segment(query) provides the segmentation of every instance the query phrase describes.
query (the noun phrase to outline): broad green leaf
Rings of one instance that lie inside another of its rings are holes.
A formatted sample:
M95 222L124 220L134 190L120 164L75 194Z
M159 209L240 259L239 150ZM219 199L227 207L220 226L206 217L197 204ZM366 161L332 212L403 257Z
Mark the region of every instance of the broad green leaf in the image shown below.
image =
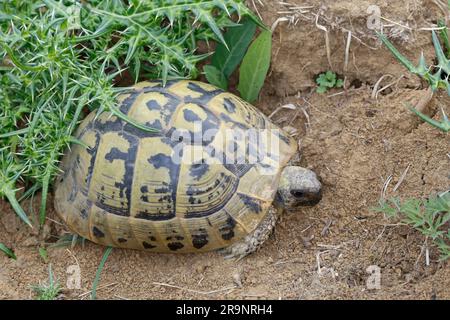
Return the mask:
M218 43L214 54L211 63L214 66L228 79L242 60L252 40L256 30L256 24L250 19L245 19L242 25L234 27L230 27L223 37L228 46L228 50L223 43Z
M208 65L204 66L204 72L207 79L209 83L218 87L226 91L228 88L228 82L226 78L222 72L218 69L215 67L211 65Z
M252 102L256 100L263 85L270 66L272 43L272 33L269 31L263 31L254 42L253 42L243 60L240 70L240 76L238 89L242 97L247 101Z
M4 245L3 243L0 243L0 251L2 252L10 258L11 258L15 260L17 259L17 258L12 250Z

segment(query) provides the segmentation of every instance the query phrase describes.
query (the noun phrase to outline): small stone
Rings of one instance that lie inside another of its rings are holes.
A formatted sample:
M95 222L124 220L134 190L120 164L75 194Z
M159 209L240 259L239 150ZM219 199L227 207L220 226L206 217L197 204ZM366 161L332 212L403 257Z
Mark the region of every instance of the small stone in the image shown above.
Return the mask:
M239 272L235 272L232 277L233 277L233 282L240 288L242 288L242 282L241 273Z

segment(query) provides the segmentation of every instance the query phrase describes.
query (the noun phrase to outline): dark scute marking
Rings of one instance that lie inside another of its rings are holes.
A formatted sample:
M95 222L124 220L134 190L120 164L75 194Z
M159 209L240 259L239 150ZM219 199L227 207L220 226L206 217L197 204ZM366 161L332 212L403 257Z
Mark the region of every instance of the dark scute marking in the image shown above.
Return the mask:
M136 100L140 93L138 91L134 91L128 97L124 99L120 107L119 106L120 111L124 114L128 114L132 106Z
M197 181L199 181L209 169L209 165L206 163L196 163L198 164L193 164L189 169L189 174Z
M128 157L128 153L120 151L118 148L114 147L112 148L111 148L110 152L105 155L105 159L112 163L114 159L115 160L120 159L126 161Z
M254 198L244 194L238 193L239 197L244 204L254 212L256 213L260 213L262 210L261 204L261 200Z
M157 188L155 189L155 193L167 193L171 190L169 188L165 187L160 187L162 188Z
M102 134L110 132L121 132L123 128L124 124L124 123L121 119L116 117L115 119L111 119L107 121L103 122L99 120L101 119L96 119L94 123L94 129L101 133Z
M170 192L170 196L162 199L172 203L172 209L169 214L165 214L153 215L143 214L142 217L149 220L164 220L169 219L175 217L176 213L175 211L176 207L176 195L178 183L180 168L180 164L175 163L172 159L172 157L165 154L160 153L151 157L147 160L151 164L157 169L164 167L169 171L170 180L167 184L167 191ZM167 140L168 143L170 143L170 138L165 138L162 140Z
M215 89L211 91L209 91L203 88L197 84L193 82L189 82L188 86L186 87L191 90L196 92L200 94L201 96L197 98L193 98L190 96L185 97L185 103L194 103L199 104L205 106L209 103L208 102L216 96L224 92L223 90L219 89Z
M200 189L193 186L189 186L186 191L186 195L188 195L190 204L193 205L201 203L201 201L197 200L202 195L209 193L209 201L214 197L221 197L221 201L215 205L211 205L208 209L201 211L194 207L192 212L187 212L184 217L184 218L188 219L193 218L199 218L206 217L215 213L222 209L229 201L236 191L239 184L239 180L231 175L228 175L222 172L220 175L220 179L216 179L212 185L205 189ZM211 191L215 188L220 192L223 187L228 185L231 184L229 192L225 195L218 195L217 192L212 193ZM222 184L222 186L218 185Z
M245 175L254 165L252 164L229 164L227 163L223 165L225 168L234 174L238 177L241 177Z
M147 193L148 191L148 187L146 186L141 186L140 192L141 191L143 193Z
M172 242L167 244L168 248L172 251L176 251L184 247L184 245L182 243L178 242Z
M156 238L153 236L149 236L149 239L152 241L156 241Z
M127 239L123 238L118 238L118 242L120 243L124 243L127 242Z
M176 236L169 236L165 239L168 241L170 241L174 239L180 241L184 240L184 237L179 235L174 235Z
M93 233L95 237L99 238L103 238L105 235L101 230L94 226L93 229Z
M231 118L228 114L222 113L221 112L220 117L221 119L228 123L230 123L236 126L240 129L247 130L251 128L251 127L244 124L236 121Z
M151 164L157 169L164 167L170 170L174 166L174 162L173 162L171 157L164 154L160 153L153 156L148 160L150 164Z
M137 213L135 217L139 219L143 219L151 221L163 221L168 219L174 217L174 214L172 213L166 215L159 213L140 212L138 213Z
M149 110L161 110L161 106L156 100L150 99L152 100L149 100L146 104Z
M145 241L143 241L142 244L145 249L151 249L156 248L156 246L149 243Z
M202 228L201 227L198 231L198 234L193 234L192 237L192 243L195 249L200 249L206 245L208 244L208 234L206 230Z
M224 98L224 106L226 111L230 113L235 113L236 111L236 105L228 98Z
M145 138L154 137L159 137L163 136L163 132L160 131L156 132L150 132L139 128L130 123L125 123L123 126L123 131L128 133L136 137L141 139ZM156 120L152 122L148 122L144 124L146 127L151 128L158 130L161 130L162 126L161 126L160 122Z
M189 122L198 122L203 120L196 114L196 113L191 110L187 109L183 109L184 119Z
M229 240L233 238L235 236L234 229L236 225L236 222L232 216L227 213L228 217L224 226L221 226L219 230L221 233L222 238L225 240Z
M100 139L100 135L96 130L95 135L95 143L93 147L90 147L86 149L87 153L91 156L89 166L87 170L87 174L85 180L86 185L88 190L89 190L90 185L93 173L98 149L101 138Z
M138 144L139 142L137 138L125 132L122 132L118 134L129 142L129 147L127 152L123 152L114 147L110 151L109 153L105 155L105 159L111 162L115 160L123 160L123 162L125 169L124 175L120 182L115 182L114 186L119 189L119 196L127 198L127 203L121 202L122 207L120 208L115 207L105 204L101 199L97 202L97 206L113 214L124 216L130 216L131 199L133 178L136 158Z

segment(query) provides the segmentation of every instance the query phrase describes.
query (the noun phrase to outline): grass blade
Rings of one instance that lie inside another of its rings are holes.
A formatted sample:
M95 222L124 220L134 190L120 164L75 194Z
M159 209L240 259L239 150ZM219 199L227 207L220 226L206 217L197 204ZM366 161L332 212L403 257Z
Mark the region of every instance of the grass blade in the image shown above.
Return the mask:
M10 258L15 259L13 260L17 260L17 258L12 250L4 245L3 243L0 243L0 251L4 253L4 254Z
M272 33L269 31L263 31L254 42L253 42L243 60L240 70L240 76L238 89L242 97L249 102L253 102L258 99L259 94L270 66L272 43Z
M91 300L95 300L96 298L96 292L100 278L101 273L103 269L107 259L111 252L113 248L111 247L107 247L107 248L105 251L101 261L96 272L95 278L93 283L91 295Z
M16 213L22 220L24 222L32 228L34 228L33 227L30 221L25 212L18 202L15 196L15 193L11 191L5 191L5 195Z

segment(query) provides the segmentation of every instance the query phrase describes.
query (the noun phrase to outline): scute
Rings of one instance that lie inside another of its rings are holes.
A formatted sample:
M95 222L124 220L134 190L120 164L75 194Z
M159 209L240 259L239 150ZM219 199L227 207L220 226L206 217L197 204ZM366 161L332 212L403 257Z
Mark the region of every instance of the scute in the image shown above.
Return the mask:
M297 150L295 142L278 128L264 115L245 101L210 85L194 81L169 81L164 88L161 82L140 82L130 90L119 97L120 110L129 117L144 125L158 129L157 134L141 130L108 113L97 114L92 113L80 124L75 136L89 147L74 144L61 163L62 174L57 178L55 192L55 208L71 229L82 236L100 244L158 252L194 252L207 251L225 247L241 239L254 230L265 216L275 196L281 170ZM267 130L267 139L254 146L256 140L240 140L229 136L230 132L235 135L250 129ZM265 157L245 152L243 156L247 163L242 164L234 157L236 152L247 147L258 147L264 151ZM272 150L273 142L278 143L278 150Z

